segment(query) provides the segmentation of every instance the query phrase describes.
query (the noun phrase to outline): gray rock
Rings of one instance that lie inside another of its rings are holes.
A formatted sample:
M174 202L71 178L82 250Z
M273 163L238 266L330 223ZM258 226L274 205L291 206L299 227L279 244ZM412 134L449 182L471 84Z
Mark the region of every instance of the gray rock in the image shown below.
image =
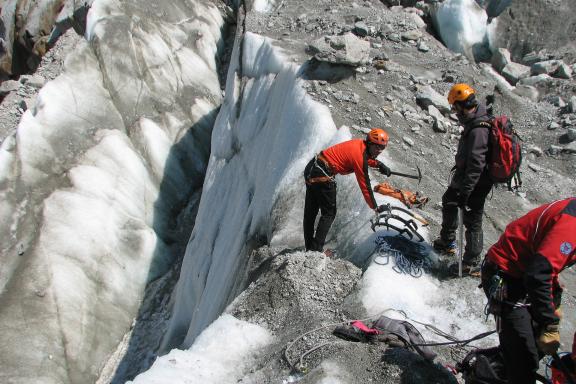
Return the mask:
M526 77L526 78L519 79L518 84L525 85L534 86L538 84L548 82L552 80L551 76L547 74L541 74L539 75Z
M568 146L563 147L562 152L568 153L571 154L576 154L576 141L574 141L567 145Z
M433 119L433 129L434 131L443 133L447 132L447 128L450 124L444 117L440 111L433 105L429 105L428 108L428 112Z
M556 145L552 145L548 148L547 153L548 155L552 156L556 156L560 154L563 149L563 147Z
M572 96L569 101L568 104L568 112L571 113L576 113L576 96Z
M13 80L7 80L1 83L0 86L0 96L4 96L9 93L18 90L20 86L20 82Z
M496 71L501 72L504 68L507 65L511 62L512 62L510 55L510 53L507 49L503 48L499 48L495 51L494 51L492 56L491 63L494 68Z
M530 146L528 150L529 153L532 153L538 157L542 156L544 152L543 151L540 147L534 146Z
M572 142L576 141L576 128L568 128L566 135L565 135L568 142Z
M404 142L411 147L414 146L414 142L413 139L409 138L408 136L404 136L403 139Z
M528 168L529 168L535 172L539 172L543 170L543 168L535 164L531 163L528 162Z
M389 72L401 72L403 71L403 67L399 64L395 62L391 61L386 61L382 63L382 69Z
M43 77L39 75L22 75L20 78L20 82L38 89L42 88L45 84L47 80Z
M370 34L370 30L366 23L362 21L357 21L354 26L353 31L356 35L363 37L368 35Z
M450 106L445 96L441 95L430 86L426 85L427 86L418 86L416 96L416 102L422 109L427 110L430 105L434 106L443 113L450 113Z
M571 79L573 72L571 68L563 62L562 61L560 65L558 68L553 74L554 77L565 79Z
M530 76L530 67L521 64L510 62L502 70L502 75L510 84L514 85L521 79Z
M539 97L539 92L534 86L528 85L517 84L517 85L513 91L513 93L514 93L527 98L533 101L533 102L537 102Z
M401 34L401 38L404 40L406 40L410 41L410 40L414 41L418 40L422 37L422 33L421 31L414 29L416 30L412 30L404 32Z
M349 32L340 36L324 36L314 41L309 45L309 49L317 60L337 64L342 64L354 66L360 66L369 61L370 46L370 42L361 39Z
M542 51L538 52L531 52L527 54L522 58L522 62L526 65L530 66L538 62L540 62L545 61L549 59L549 55L545 53Z
M532 65L531 68L531 73L532 75L547 74L551 74L555 72L559 67L561 65L561 61L557 60L548 60L546 61L538 62Z
M392 33L387 36L387 39L393 42L401 42L402 40L401 36L397 33Z
M560 128L560 125L556 122L552 121L554 122L551 122L548 126L548 130L554 130Z
M552 96L547 99L547 101L553 105L559 108L564 108L566 105L565 101L559 96Z
M410 17L414 22L417 28L422 29L426 27L426 23L424 21L421 16L414 12L410 12Z
M417 46L417 49L422 52L427 52L431 49L430 48L424 41L420 41Z

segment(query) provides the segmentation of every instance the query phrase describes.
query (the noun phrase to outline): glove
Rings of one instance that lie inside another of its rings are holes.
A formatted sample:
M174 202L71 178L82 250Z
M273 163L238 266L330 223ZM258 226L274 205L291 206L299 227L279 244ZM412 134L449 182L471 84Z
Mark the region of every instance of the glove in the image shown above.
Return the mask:
M388 167L384 164L382 162L378 162L378 169L380 173L388 177L391 175L391 171L389 167Z
M376 212L379 213L381 213L386 210L387 206L384 204L381 205L376 208Z
M460 193L458 200L458 207L461 208L466 208L469 196L470 195L467 195Z
M541 331L537 341L537 345L540 351L547 355L550 355L556 353L560 345L560 341L559 326L556 324L551 324L544 327Z
M562 308L563 307L560 306L556 307L554 314L561 320L563 316L563 313Z

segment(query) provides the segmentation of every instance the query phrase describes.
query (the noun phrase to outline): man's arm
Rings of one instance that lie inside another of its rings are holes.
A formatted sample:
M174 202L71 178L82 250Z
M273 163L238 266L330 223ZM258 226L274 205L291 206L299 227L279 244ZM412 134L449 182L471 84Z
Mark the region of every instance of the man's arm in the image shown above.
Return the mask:
M357 181L366 202L371 209L376 209L377 205L372 191L368 172L369 160L366 151L362 154L363 158L361 163L357 162L354 165L354 172L356 176Z
M460 187L461 196L465 196L467 198L472 192L486 167L486 158L489 146L489 130L484 127L477 127L470 130L466 138L467 142L468 153L466 155L466 167L463 171L463 178Z
M537 323L541 325L558 324L560 319L556 313L556 304L559 304L559 297L554 298L554 282L560 272L566 267L574 262L576 258L574 250L576 246L576 217L563 213L548 231L526 266L525 277L526 289L532 305L532 314Z

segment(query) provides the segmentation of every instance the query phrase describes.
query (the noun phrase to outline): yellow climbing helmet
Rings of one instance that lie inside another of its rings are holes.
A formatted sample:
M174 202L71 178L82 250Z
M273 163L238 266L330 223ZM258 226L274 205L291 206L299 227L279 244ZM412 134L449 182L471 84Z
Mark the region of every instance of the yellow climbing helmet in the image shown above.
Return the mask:
M449 92L448 96L448 100L449 104L453 105L457 101L463 102L467 100L470 96L475 94L474 89L467 84L463 83L458 83L453 86Z

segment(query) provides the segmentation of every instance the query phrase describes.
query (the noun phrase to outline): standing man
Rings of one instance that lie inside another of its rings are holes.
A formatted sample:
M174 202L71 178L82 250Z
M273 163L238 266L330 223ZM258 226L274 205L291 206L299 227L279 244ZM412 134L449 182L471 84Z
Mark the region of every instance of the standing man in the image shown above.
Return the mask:
M371 209L377 209L369 178L368 167L377 168L383 175L390 176L390 169L380 161L374 159L386 148L389 138L388 134L380 128L374 128L367 135L365 140L353 139L330 147L322 151L309 162L305 168L304 175L306 186L306 191L303 226L304 227L305 250L323 251L325 240L336 214L336 183L335 178L336 174L346 175L354 172L359 186L364 196L366 202ZM315 230L315 220L320 210L321 215ZM330 250L324 252L329 256L333 255Z
M476 268L483 248L482 218L484 209L485 200L493 185L487 166L487 159L489 146L490 122L492 118L487 112L486 107L476 99L475 91L468 84L455 84L451 89L448 95L448 100L464 129L459 140L455 161L454 172L449 186L442 198L442 225L440 235L433 243L435 249L440 252L451 254L456 254L456 231L458 227L458 209L462 209L464 214L463 221L466 229L465 234L466 244L463 259L463 273L469 273ZM450 265L450 273L458 273L458 263Z
M497 243L492 246L487 253L482 268L482 285L499 324L499 339L505 362L508 380L512 384L535 384L535 374L538 368L538 363L543 354L554 354L560 346L559 326L561 315L560 306L562 289L558 277L559 273L576 262L576 198L572 197L547 204L537 208L509 224Z

